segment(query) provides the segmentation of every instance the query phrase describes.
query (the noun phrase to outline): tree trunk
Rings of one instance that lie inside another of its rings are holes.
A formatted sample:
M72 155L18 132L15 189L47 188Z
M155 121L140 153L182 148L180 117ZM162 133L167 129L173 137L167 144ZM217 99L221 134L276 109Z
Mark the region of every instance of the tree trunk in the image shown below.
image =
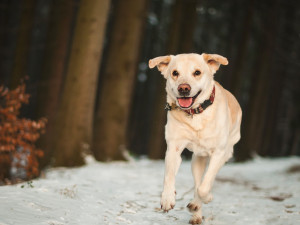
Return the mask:
M224 49L225 56L229 59L230 66L228 66L226 70L222 70L218 72L218 73L222 71L222 74L220 74L215 77L224 88L230 90L231 80L232 75L234 70L235 61L234 59L238 60L236 56L237 54L236 48L236 44L238 39L238 35L241 34L239 24L239 17L241 9L240 5L239 4L243 3L243 1L237 0L233 0L231 1L227 1L228 7L230 7L231 11L230 15L227 15L227 18L225 17L228 24L227 32L225 42L226 42L226 46ZM215 35L214 31L211 35ZM247 9L244 9L244 13L245 11ZM239 96L234 96L237 97Z
M261 77L261 82L258 84L254 83L252 84L258 86L258 89L255 94L257 96L254 107L255 111L252 117L252 125L250 129L251 141L254 145L254 150L260 153L264 150L263 147L263 143L271 139L266 139L268 135L265 132L265 128L270 117L267 113L268 101L268 93L271 93L271 80L275 79L272 73L271 69L273 65L272 63L274 58L275 46L275 37L278 32L278 25L279 19L277 16L279 12L279 0L270 1L268 16L266 19L266 24L268 28L268 32L265 33L265 42L264 47L261 60L262 66L260 71L258 71L258 76Z
M249 0L246 9L246 15L242 24L242 30L239 31L242 35L239 42L237 47L238 51L233 68L234 68L232 73L231 76L231 84L232 84L230 89L234 96L239 97L240 95L242 76L242 72L245 68L245 67L247 60L247 55L248 45L250 34L251 28L251 24L253 21L254 9L256 0Z
M12 77L10 83L11 88L16 88L20 83L20 79L25 77L27 75L28 70L27 66L28 60L27 62L28 57L31 37L31 33L33 25L34 14L36 4L36 0L25 0L22 5L23 9L22 8L21 22L19 28L18 36L14 61L13 69L11 77Z
M139 53L139 47L143 32L143 25L145 20L147 0L126 0L128 1L118 0L115 6L115 13L116 17L112 25L112 30L111 39L109 43L106 67L103 74L103 82L96 112L94 132L92 148L95 154L96 159L101 161L114 160L120 160L124 159L123 151L127 144L127 140L126 132L129 115L132 93Z
M160 85L165 85L165 81L162 76L157 75L157 70L149 70L147 65L150 58L160 55L166 54L166 45L168 37L168 32L165 32L170 23L171 2L161 1L152 2L149 5L148 12L149 15L156 15L158 23L154 23L149 20L145 28L144 32L148 34L143 40L141 51L141 55L139 63L144 66L139 67L138 72L140 78L143 76L147 79L137 79L135 83L134 94L132 101L135 103L131 107L130 120L127 128L127 132L129 135L129 149L136 154L141 155L150 155L153 149L149 149L149 138L152 131L151 127L156 121L155 113L158 109L154 108L157 104L155 99ZM166 114L163 109L165 102L165 93L160 96L163 101L159 107L165 117ZM165 147L158 147L159 154L164 155ZM157 121L164 131L165 119L163 122ZM161 145L166 145L164 139L160 138L154 141L161 141L162 139ZM145 129L145 127L149 127L149 129ZM164 136L164 132L161 134Z
M17 40L18 28L20 24L20 19L22 12L22 4L17 0L13 0L11 1L7 1L1 5L0 10L0 75L0 83L8 87L9 86L13 69L13 61L15 56L14 51L11 50L16 48L15 47Z
M173 11L172 20L169 32L169 37L168 41L167 54L171 54L190 53L193 49L193 36L196 23L197 11L196 13L197 4L198 0L191 0L187 1L181 0L176 0L175 4L173 7Z
M54 148L55 166L76 166L84 163L82 152L91 141L93 117L99 66L101 58L102 48L109 6L109 0L91 0L89 1L81 1L79 9L70 58L68 66L66 79L58 115L55 126Z
M293 57L293 49L297 49L297 41L287 41L282 34L289 34L293 33L296 22L295 12L296 8L292 5L288 5L284 8L280 8L277 13L283 19L271 20L279 28L277 32L277 42L274 49L283 49L285 53L285 60L283 60L281 56L276 55L275 61L271 63L277 67L272 66L272 71L270 72L272 75L272 79L270 79L271 86L269 94L269 106L267 107L268 111L265 117L267 123L264 134L266 140L263 145L259 150L260 155L283 156L289 155L291 149L286 140L290 141L293 134L292 128L287 126L286 130L282 129L283 125L278 121L283 119L279 117L282 111L290 111L289 103L290 105L291 101L285 101L287 100L280 97L285 96L284 89L288 80L291 80L289 76L292 72L287 65ZM285 122L288 124L294 124L291 120ZM292 119L292 114L287 118Z
M166 146L165 135L165 127L167 119L167 114L164 108L166 101L166 94L165 87L166 83L165 79L161 76L161 78L157 80L157 90L155 93L155 98L152 117L152 122L150 125L150 133L148 145L148 155L150 159L160 159L164 158L167 145ZM157 76L160 74L153 74Z
M235 157L237 161L243 161L248 159L252 157L253 152L258 151L261 146L262 148L262 141L264 141L264 134L261 132L264 130L265 122L265 118L267 99L267 94L270 88L270 68L272 61L272 54L274 50L274 39L272 35L276 35L276 23L274 23L272 19L276 14L278 7L278 2L273 1L267 15L267 20L260 18L263 22L267 21L265 26L271 28L266 32L265 32L258 46L258 50L262 50L260 55L258 55L256 62L256 71L253 75L251 83L252 87L250 89L250 97L249 102L245 111L244 109L245 114L243 118L241 134L241 140L239 144L239 150L235 152Z
M53 4L50 25L49 27L46 46L44 63L40 77L37 95L38 100L37 111L37 117L45 116L48 120L46 131L46 135L42 135L38 142L38 144L44 152L44 156L41 160L40 166L43 167L50 163L50 161L52 154L51 142L53 141L52 134L53 136L53 127L58 106L64 74L66 67L67 56L69 51L69 43L71 32L72 19L74 14L74 10L72 5L72 1L68 0L63 0L57 5Z

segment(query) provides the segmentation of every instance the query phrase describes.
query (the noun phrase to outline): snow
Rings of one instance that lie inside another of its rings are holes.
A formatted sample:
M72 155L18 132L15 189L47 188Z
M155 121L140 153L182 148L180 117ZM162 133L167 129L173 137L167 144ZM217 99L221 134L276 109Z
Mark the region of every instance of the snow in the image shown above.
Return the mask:
M192 198L193 194L192 188L193 184L189 161L183 161L176 180L177 200L175 208L168 213L163 213L160 209L160 197L164 172L164 161L152 161L144 159L129 162L99 163L88 157L88 165L78 168L56 168L45 171L45 178L36 179L31 183L25 183L16 185L0 187L0 225L11 225L15 224L30 225L59 225L70 224L74 225L123 224L155 225L166 224L188 224L191 214L187 211L186 206ZM291 166L300 165L300 158L290 157L291 158L269 159L258 158L246 163L229 163L224 166L219 173L213 189L214 200L210 203L203 206L204 224L219 225L269 224L276 225L291 225L300 224L300 171L293 173L286 172Z

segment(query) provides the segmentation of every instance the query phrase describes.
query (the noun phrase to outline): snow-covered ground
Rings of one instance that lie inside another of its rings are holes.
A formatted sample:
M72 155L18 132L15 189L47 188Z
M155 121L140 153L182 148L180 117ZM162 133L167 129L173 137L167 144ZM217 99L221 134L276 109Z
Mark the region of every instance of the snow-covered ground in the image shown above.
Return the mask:
M127 163L122 162L108 163L98 163L90 158L87 166L73 169L59 168L47 170L44 177L29 183L0 187L0 225L59 225L68 224L72 225L127 224L145 225L156 224L187 224L190 218L190 214L185 207L193 197L192 185L193 184L189 161L184 161L177 176L176 186L177 194L177 200L175 208L168 213L163 213L160 209L160 195L162 188L164 169L163 161L139 160ZM294 165L300 165L300 158L294 158L268 159L257 158L250 162L238 164L226 164L219 173L213 189L214 199L211 203L203 206L204 224L223 225L254 225L258 224L275 225L293 225L300 224L300 172L288 173L287 170Z

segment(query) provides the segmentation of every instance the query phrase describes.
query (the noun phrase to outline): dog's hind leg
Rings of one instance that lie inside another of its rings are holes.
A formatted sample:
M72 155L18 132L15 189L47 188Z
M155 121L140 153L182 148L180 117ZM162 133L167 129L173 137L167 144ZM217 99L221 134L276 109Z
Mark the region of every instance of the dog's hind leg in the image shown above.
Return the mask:
M220 169L224 164L231 156L232 151L226 150L227 151L218 150L218 149L211 155L207 170L203 178L203 180L201 184L198 188L198 194L202 202L207 203L211 201L213 197L211 193L212 186L217 174Z
M202 204L198 194L197 188L200 186L202 178L203 175L206 167L207 161L207 157L199 157L194 154L193 153L192 162L192 166L191 166L194 179L195 186L194 193L194 198L187 206L189 210L189 211L194 214L189 222L191 224L201 224L202 220Z

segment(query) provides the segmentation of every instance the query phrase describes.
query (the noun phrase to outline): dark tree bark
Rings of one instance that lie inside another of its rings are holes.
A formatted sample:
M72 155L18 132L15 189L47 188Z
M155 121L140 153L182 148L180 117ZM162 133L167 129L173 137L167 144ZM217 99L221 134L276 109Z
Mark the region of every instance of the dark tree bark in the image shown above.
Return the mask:
M141 50L141 56L139 64L138 72L138 76L144 79L137 79L135 83L135 87L133 101L134 104L131 105L130 121L127 131L129 138L129 147L132 152L139 155L149 155L153 150L149 144L149 139L151 135L153 123L160 123L155 119L157 110L154 106L157 106L156 101L156 95L160 85L165 85L165 80L154 70L149 70L147 65L150 58L160 55L166 54L166 45L169 34L165 31L168 29L170 22L171 7L172 3L167 1L152 1L149 5L148 12L152 19L148 21L145 31L148 35L144 37ZM165 147L162 147L157 149L162 156L164 155ZM165 115L164 109L164 102L159 106L159 110ZM159 139L155 139L154 141L163 141L159 144L165 146L165 140L160 137ZM163 128L165 121L163 121L159 126ZM164 101L165 97L165 92L161 97ZM164 137L164 128L161 133ZM155 21L151 20L154 18L156 19Z
M22 2L22 11L21 20L19 28L15 54L13 69L11 76L10 86L13 88L17 87L20 83L21 78L24 78L27 74L28 70L27 66L28 60L27 62L28 57L32 30L34 17L34 12L36 4L36 0L27 0Z
M38 142L38 143L44 151L44 156L41 160L40 166L43 167L50 163L52 152L51 144L53 141L53 126L55 121L56 113L58 108L59 98L66 68L67 57L69 50L69 41L71 38L71 30L72 20L75 13L71 0L63 0L57 5L53 4L50 21L45 52L45 56L42 71L40 77L37 93L37 117L45 116L48 120L46 131L46 135L42 135Z
M293 61L294 55L292 50L297 49L298 44L293 34L294 30L297 25L296 12L295 6L291 4L286 4L285 7L280 7L277 25L279 28L278 34L276 39L276 48L279 54L276 55L275 62L272 63L277 67L272 66L272 78L270 81L272 86L269 93L269 101L268 112L266 116L267 125L264 132L267 136L269 141L263 143L260 154L263 155L269 155L276 156L291 155L293 150L292 143L293 136L297 133L294 129L296 124L293 121L293 109L295 105L292 101L286 101L286 97L280 97L285 96L286 90L290 90L286 85L290 80L290 74L297 74L297 72L292 70ZM289 115L287 119L284 119L279 115L283 112L288 112L285 114ZM289 126L282 126L280 121L285 120ZM294 87L299 87L300 83L292 83ZM287 2L280 0L281 4ZM282 57L284 54L284 60ZM284 35L288 34L288 36Z
M262 27L268 27L268 31L264 33L260 42L260 45L258 45L258 51L261 52L258 56L255 64L257 67L256 71L253 75L251 83L252 86L250 90L250 98L246 108L242 125L241 136L241 140L238 146L238 151L235 151L235 159L238 161L243 161L251 158L254 152L257 152L262 146L262 142L265 141L263 132L265 124L265 115L267 110L267 106L268 92L270 89L270 85L269 80L271 79L270 70L271 65L272 61L272 55L274 51L274 40L272 37L277 33L276 27L276 23L273 22L274 16L276 15L278 8L278 2L271 1L271 7L268 8L267 18L261 18L262 23Z
M95 120L92 149L97 160L105 161L110 160L124 160L123 150L125 149L128 143L126 133L129 116L129 111L131 102L133 86L139 54L139 49L143 33L143 25L145 20L147 0L142 0L136 1L132 0L124 1L121 0L116 2L115 9L115 16L112 26L111 36L108 48L106 63L103 75L103 82L99 99Z
M13 66L14 52L15 47L17 40L17 31L20 23L20 19L22 10L22 4L17 0L12 0L8 1L5 1L5 3L2 3L0 10L0 83L6 85L4 86L9 86L11 78Z
M278 32L278 28L277 24L279 20L277 16L279 12L279 0L270 2L270 7L266 21L268 29L265 35L264 53L261 55L265 56L260 60L262 65L258 76L262 77L261 84L252 83L258 87L255 94L259 95L255 102L257 104L254 106L255 110L253 120L252 126L251 133L252 140L254 144L254 148L259 154L263 149L263 143L271 140L266 138L265 128L267 122L270 118L268 114L268 93L272 93L271 84L273 79L272 68L272 63L274 58L276 39L274 38Z
M78 14L70 57L64 89L63 91L57 119L55 125L55 136L53 136L53 145L55 161L55 166L76 166L84 163L82 153L91 142L94 106L95 100L99 66L101 59L102 48L110 0L91 0L89 1L81 1Z
M175 4L173 7L173 13L169 32L168 45L167 54L171 54L190 53L193 49L193 36L196 23L197 11L196 13L197 4L198 0L191 0L187 1L181 0L176 0Z
M243 79L242 72L245 71L245 66L247 62L247 53L249 40L250 38L251 24L253 21L254 9L256 0L248 0L247 3L246 10L246 14L243 21L241 29L240 31L238 32L242 34L237 47L236 47L238 52L236 58L234 62L233 69L231 76L231 85L230 89L234 96L238 97L240 95L242 80Z

